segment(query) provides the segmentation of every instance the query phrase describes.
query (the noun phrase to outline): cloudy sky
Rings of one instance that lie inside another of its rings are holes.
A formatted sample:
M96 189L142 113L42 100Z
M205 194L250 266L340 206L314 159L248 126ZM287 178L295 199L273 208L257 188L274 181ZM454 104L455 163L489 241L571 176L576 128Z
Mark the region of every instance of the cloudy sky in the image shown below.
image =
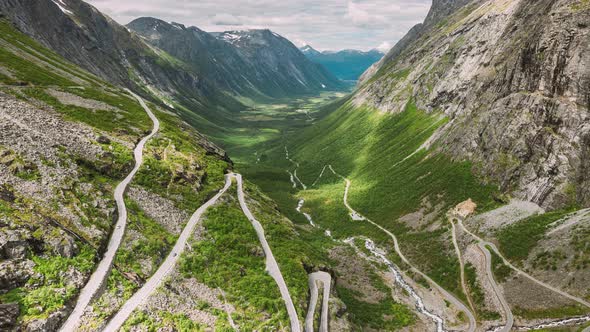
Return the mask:
M308 44L319 50L360 49L365 50L376 48L387 50L404 35L415 24L423 21L430 7L431 0L281 0L103 0L85 0L124 25L137 17L149 16L184 24L188 26L194 25L206 31L218 31L255 28L268 28L288 38L298 46Z

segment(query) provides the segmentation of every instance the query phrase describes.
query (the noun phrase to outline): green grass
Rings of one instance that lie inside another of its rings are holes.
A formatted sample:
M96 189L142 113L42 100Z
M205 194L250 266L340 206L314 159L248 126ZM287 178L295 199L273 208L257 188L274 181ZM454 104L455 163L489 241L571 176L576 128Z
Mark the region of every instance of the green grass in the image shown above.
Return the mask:
M530 217L503 228L497 232L496 236L499 242L499 248L505 257L512 262L519 263L528 258L529 254L536 245L543 237L549 225L554 222L564 217L575 210L575 208L565 208L567 209L558 210Z
M162 196L170 199L180 208L191 213L207 199L214 192L223 187L225 171L230 167L228 162L217 155L207 151L201 144L206 143L204 138L192 128L185 124L177 117L168 113L155 111L152 106L161 125L158 135L148 142L144 151L144 162L134 179L134 183Z
M76 85L73 82L34 63L26 60L18 56L6 49L2 48L0 51L0 64L4 67L9 68L18 81L24 82L37 85L53 86L57 85L62 86ZM16 81L5 76L2 76L2 83L7 84L15 84Z
M238 311L236 321L244 330L275 329L281 326L288 326L288 318L285 307L275 282L265 271L265 261L255 232L250 223L239 208L236 201L231 199L228 203L214 207L207 211L206 218L203 222L206 232L204 240L192 244L193 251L183 254L179 266L182 273L187 277L195 277L200 281L213 288L221 288L225 290L229 301L235 306Z
M44 47L31 38L18 31L6 20L0 19L0 37L16 48L19 52L36 58L66 73L79 78L93 85L111 86L109 83L102 82L91 74L73 64L68 62L54 52ZM23 81L39 85L54 85L58 83L69 83L66 85L73 85L71 81L58 74L52 72L44 68L39 68L36 64L28 68L17 62L18 65L14 67L9 67L9 69L18 71L24 71ZM57 78L57 81L47 80L49 78ZM42 69L34 73L33 69ZM14 57L10 60L14 61Z
M301 164L297 174L308 185L313 182L324 165L332 164L336 171L352 180L349 202L355 209L398 235L406 255L436 281L463 298L458 281L459 277L458 264L447 243L449 232L445 229L429 232L406 228L395 220L419 208L425 198L436 204L443 203L443 211L471 197L483 211L497 205L493 198L497 187L477 181L473 165L467 162L456 162L441 153L421 151L415 152L434 132L447 121L437 113L427 113L419 110L410 102L403 113L390 115L366 108L355 108L349 104L336 103L337 110L326 111L326 117L314 124L284 138L293 158ZM306 198L305 208L321 226L333 231L336 237L341 237L364 234L390 248L391 242L387 235L367 223L351 221L343 204L344 182L328 172L324 173L326 180L320 182L319 186L301 192L291 189L286 169L293 169L293 165L285 160L283 143L277 142L262 152L268 156L267 160L246 168L244 173L277 201L283 213L301 223L306 223L294 210L297 204L294 195ZM432 255L424 255L424 250Z
M308 275L305 267L326 266L327 258L326 251L332 247L333 243L319 232L294 229L290 221L277 212L275 203L268 197L262 194L256 186L246 182L244 187L248 198L250 199L247 203L251 211L264 228L266 237L284 277L294 303L297 308L306 308L308 300ZM299 311L300 317L304 316L305 312Z
M404 214L415 211L423 198L435 195L443 195L442 200L450 207L470 197L483 209L494 203L491 197L494 187L482 184L474 176L472 166L466 162L453 162L443 154L419 152L408 159L435 130L447 121L435 113L429 114L419 110L410 102L403 113L392 115L383 114L370 109L345 106L334 112L321 122L290 140L295 157L301 164L300 177L309 184L325 164L332 164L336 170L353 181L349 200L353 206L371 218L381 220L392 220Z
M519 307L513 308L513 312L515 316L518 316L528 320L538 319L557 318L573 317L583 315L588 313L588 309L580 305L566 305L558 307L541 309L526 309Z
M331 232L335 238L363 235L370 237L383 247L392 248L392 241L385 233L366 222L352 221L343 203L344 181L327 170L317 186L303 191L293 189L286 170L293 170L294 166L285 158L284 145L288 146L291 157L301 164L297 174L308 186L315 180L324 165L330 164L340 173L352 180L352 185L349 195L349 203L361 213L393 231L399 238L403 251L410 260L444 287L462 299L466 300L459 283L459 264L452 254L448 229L443 228L433 231L415 230L397 222L397 218L417 210L426 198L434 205L442 204L441 214L437 218L442 218L447 209L471 197L483 212L498 205L494 198L497 191L495 186L479 182L475 174L474 166L467 162L453 161L442 153L421 151L414 153L422 143L447 121L437 113L427 113L417 109L411 101L401 114L390 115L366 108L356 108L342 100L319 110L315 115L318 119L314 125L288 126L281 127L282 137L265 144L254 144L252 150L263 156L257 163L247 158L238 165L243 174L277 202L281 212L299 225L308 225L307 221L295 209L299 198L305 199L303 211L311 214L315 222Z
M264 256L254 229L237 204L235 197L235 186L224 196L228 201L207 211L207 215L203 222L206 231L203 240L192 245L193 251L182 256L180 265L182 273L187 277L193 276L213 288L219 287L225 290L228 299L238 310L233 320L244 329L273 329L289 325L285 307L275 282L265 271L265 263ZM324 236L302 230L295 231L289 221L275 211L274 204L271 200L260 193L256 187L246 182L245 189L248 199L247 203L251 211L264 227L265 235L280 268L300 318L304 317L308 299L308 276L305 267L326 266L326 250L332 246Z
M161 225L147 216L140 208L136 202L130 199L126 199L125 202L127 207L129 220L127 228L131 231L141 234L140 238L132 242L130 249L120 248L115 258L115 263L120 270L128 272L133 272L145 280L153 273L165 258L176 241L177 236L171 234ZM151 269L144 273L145 267L142 263L143 259L151 262ZM130 237L124 239L125 243L130 243Z
M173 327L175 331L188 332L196 331L198 332L205 331L205 327L198 323L193 321L185 314L173 314L166 312L161 312L157 320L142 311L138 311L131 316L125 323L121 329L121 331L130 331L134 328L140 328L146 331L158 331L167 327Z
M505 265L502 259L490 246L486 246L491 255L492 261L491 260L492 271L497 282L502 283L508 280L509 277L513 275L513 270L509 266Z
M72 121L85 123L95 128L109 132L123 134L131 134L137 131L136 128L140 128L143 133L151 126L148 123L149 119L145 111L141 108L134 107L122 108L120 112L115 113L114 111L106 110L94 110L76 106L63 104L56 98L47 93L43 88L29 88L22 90L27 96L43 102L52 107L57 111L65 115L66 119ZM89 92L83 93L79 93L83 90L75 90L78 94L94 96L101 96L99 92L93 93ZM120 97L120 105L126 105L122 102L128 97ZM132 102L128 99L125 103L128 105ZM113 117L118 117L117 121L113 121ZM116 103L114 98L112 103ZM133 136L140 136L136 134Z
M36 256L30 257L35 264L34 270L36 274L30 278L25 286L13 289L8 292L0 296L0 302L5 303L18 303L21 311L20 317L24 322L37 318L45 318L57 310L61 309L77 292L75 286L69 283L70 279L63 273L71 268L81 273L87 273L91 271L94 265L94 259L95 251L88 246L83 246L78 255L72 258L67 258L59 256Z
M343 287L337 287L337 292L342 301L347 305L347 310L353 323L360 327L368 327L379 330L397 330L413 324L415 320L415 315L407 306L397 303L389 296L384 300L377 303L367 303L356 299L361 294Z

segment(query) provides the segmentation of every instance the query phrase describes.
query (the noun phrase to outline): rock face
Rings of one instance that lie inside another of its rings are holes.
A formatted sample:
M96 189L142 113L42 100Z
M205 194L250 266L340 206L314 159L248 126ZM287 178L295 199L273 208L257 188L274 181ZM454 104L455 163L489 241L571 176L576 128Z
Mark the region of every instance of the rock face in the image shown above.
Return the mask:
M143 17L130 22L127 27L143 37L150 43L192 66L204 77L215 82L218 86L238 94L255 96L260 93L272 97L281 97L293 94L311 93L321 89L323 83L326 88L335 89L341 87L341 83L322 68L308 61L294 45L284 38L268 30L256 30L210 34L195 27L189 27L176 23L168 23L155 18Z
M19 315L19 308L18 304L0 304L0 329L6 331L10 330L16 326L17 319Z
M436 1L424 24L417 26L380 62L366 72L354 98L357 105L366 104L387 112L401 112L410 98L423 110L443 113L451 122L438 133L437 147L459 160L468 159L476 163L481 174L500 183L504 190L514 192L519 197L551 208L576 202L590 204L589 174L590 112L590 7L587 2L574 0L511 1L503 0L482 1Z

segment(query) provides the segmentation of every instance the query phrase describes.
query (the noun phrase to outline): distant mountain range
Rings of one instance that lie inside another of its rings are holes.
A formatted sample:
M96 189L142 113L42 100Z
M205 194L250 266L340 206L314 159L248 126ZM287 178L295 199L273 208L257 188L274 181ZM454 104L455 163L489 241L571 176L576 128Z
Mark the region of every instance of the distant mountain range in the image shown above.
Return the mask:
M372 65L380 60L385 54L376 49L366 52L357 50L325 51L321 52L308 45L306 45L300 48L301 52L307 56L312 61L323 66L339 79L347 81L355 81Z
M182 24L170 23L155 18L141 17L128 24L128 28L142 37L146 41L189 65L218 86L239 95L251 96L286 97L292 95L312 93L325 89L338 89L342 87L342 83L321 66L310 61L288 40L269 30L250 30L209 33L194 27L186 27Z

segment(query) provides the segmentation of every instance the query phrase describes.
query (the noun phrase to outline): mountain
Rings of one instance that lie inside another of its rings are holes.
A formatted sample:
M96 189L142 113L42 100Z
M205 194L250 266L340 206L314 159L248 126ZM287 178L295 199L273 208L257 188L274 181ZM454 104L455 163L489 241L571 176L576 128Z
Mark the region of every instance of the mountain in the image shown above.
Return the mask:
M377 50L372 50L367 52L355 50L344 50L335 52L329 51L320 52L314 49L311 46L307 45L299 49L312 61L322 65L338 78L347 81L355 81L372 65L381 59L384 54Z
M212 34L218 38L235 46L246 61L252 64L256 71L252 76L268 85L286 91L302 92L309 91L316 91L320 89L335 90L343 87L342 83L323 67L310 61L288 40L269 30L259 30L227 31Z
M313 56L321 54L322 53L318 51L309 45L306 45L300 48L300 49L303 54L307 56Z
M513 325L535 326L534 316L547 322L588 315L590 291L586 284L589 264L580 263L590 258L589 246L580 246L590 235L588 208L590 204L589 176L590 154L590 6L587 1L569 0L514 1L494 0L453 1L435 0L426 20L413 28L386 56L367 71L350 97L323 108L323 116L311 126L298 131L275 147L276 151L266 152L269 160L277 160L288 148L289 158L297 162L297 181L316 184L297 193L316 224L353 237L369 224L377 227L370 238L387 237L389 253L396 251L399 264L409 263L429 277L464 303L463 317L481 327ZM495 285L498 291L484 290ZM255 167L270 167L270 162ZM453 320L447 316L445 324Z
M235 123L233 113L245 108L221 88L201 73L196 67L190 66L148 43L142 38L114 21L90 5L80 0L63 0L57 1L45 0L35 1L15 0L0 2L0 12L20 30L68 60L110 83L127 87L145 97L161 103L175 104L178 112L193 125L208 133L217 131L220 125L229 126Z
M97 63L90 67L114 80L110 82L83 69L19 31L3 17L0 22L0 181L0 330L57 331L72 310L76 298L105 252L110 235L121 227L114 224L122 214L117 206L115 189L134 168L138 142L152 131L154 125L144 107L148 107L159 121L160 129L143 150L143 163L125 192L129 223L110 278L103 285L108 298L121 299L121 294L138 288L153 271L152 261L157 262L172 249L173 243L190 211L217 191L224 182L224 172L231 168L231 162L222 150L168 109L146 101L146 106L118 84L128 82L116 73L121 67L110 58L102 59L103 67ZM69 29L71 34L63 41L86 41L75 48L59 48L78 57L71 59L85 63L87 56L109 53L98 49L82 49L93 41ZM57 5L51 3L42 9L54 20L55 26L45 26L51 33L64 26L53 10L61 11ZM35 9L41 1L27 2ZM26 10L17 14L25 20ZM62 8L73 8L61 1Z
M439 112L450 121L437 135L439 149L459 160L468 159L481 165L480 173L494 179L506 190L514 190L519 197L550 207L558 207L574 203L590 203L590 193L585 185L589 179L585 173L589 161L587 153L577 142L586 142L590 134L584 125L588 108L590 73L584 69L589 58L585 38L587 10L576 9L575 1L542 1L534 3L513 2L506 8L495 8L496 1L458 1L459 8L449 17L447 7L435 1L435 6L414 41L399 49L393 50L367 76L353 99L355 104L371 106L393 114L403 112L407 100L413 100L419 108L431 113ZM449 26L449 21L456 22L456 26ZM440 8L446 9L440 13L435 12ZM444 24L437 24L437 20L443 20Z
M190 65L204 77L215 82L216 85L237 95L260 97L266 96L274 98L300 94L310 94L323 89L340 89L341 83L322 69L306 60L289 41L267 30L234 32L210 34L195 27L186 27L182 25L168 23L158 19L143 17L130 22L127 27L141 36L149 43ZM237 40L232 36L240 36L240 45L236 44Z
M366 72L351 95L331 90L322 80L332 77L302 53L315 54L311 47L302 51L268 29L214 33L144 17L125 28L80 0L8 0L0 2L0 319L0 331L184 330L301 331L366 331L456 331L584 329L590 316L590 190L590 3L586 0L434 0L429 15ZM223 143L237 164L215 142Z

